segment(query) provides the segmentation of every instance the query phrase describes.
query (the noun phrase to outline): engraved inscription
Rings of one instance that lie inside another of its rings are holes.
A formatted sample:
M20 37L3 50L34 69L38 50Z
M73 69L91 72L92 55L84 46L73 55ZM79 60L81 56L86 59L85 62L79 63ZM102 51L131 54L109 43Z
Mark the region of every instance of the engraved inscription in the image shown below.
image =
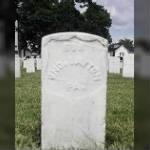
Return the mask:
M81 53L85 51L86 50L79 48L81 49L77 48L79 49L72 48L68 49L67 47L64 51L68 53Z
M70 66L74 66L83 68L84 69L88 70L88 71L93 77L93 81L100 81L101 79L100 71L97 69L95 65L89 62L81 62L75 61L77 62L58 62L52 69L49 73L49 79L51 80L55 80L57 79L57 75L60 71L65 69Z
M67 84L67 91L86 91L87 89L87 84L93 84L101 81L101 74L99 70L93 63L87 61L83 62L85 61L79 61L75 60L77 61L64 61L58 62L54 65L55 66L51 68L48 73L48 78L52 81L60 81L64 83L65 83L66 86ZM88 74L92 77L90 81L84 81L84 79L78 80L65 79L65 80L60 78L59 74L63 71L65 71L65 69L69 69L69 67L79 68L84 71L84 70L88 72Z

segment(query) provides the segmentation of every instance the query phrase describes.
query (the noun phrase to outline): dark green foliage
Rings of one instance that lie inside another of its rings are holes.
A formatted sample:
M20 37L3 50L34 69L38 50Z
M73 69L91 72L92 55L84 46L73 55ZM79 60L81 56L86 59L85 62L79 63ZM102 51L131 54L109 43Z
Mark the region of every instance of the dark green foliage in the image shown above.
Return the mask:
M89 7L87 11L84 15L84 21L82 25L82 29L81 30L85 32L96 34L105 38L109 40L109 42L111 42L111 38L109 32L109 30L108 30L111 25L111 21L110 16L106 10L105 10L103 6L99 6L95 4L91 4L93 5L89 5Z
M123 39L119 40L119 45L123 45L124 46L128 49L133 49L134 47L133 41L129 39Z
M19 22L19 37L20 41L19 45L20 49L27 49L27 42L28 40L32 48L32 51L40 51L40 47L41 39L44 35L58 32L71 31L75 31L86 32L96 34L108 39L110 42L111 40L109 32L109 29L111 25L111 21L109 13L101 6L97 6L96 4L92 4L89 0L89 8L87 12L85 14L81 15L74 7L73 1L72 0L68 1L64 0L60 3L57 2L57 0L26 0L22 0L22 3L19 2L19 6L17 10Z

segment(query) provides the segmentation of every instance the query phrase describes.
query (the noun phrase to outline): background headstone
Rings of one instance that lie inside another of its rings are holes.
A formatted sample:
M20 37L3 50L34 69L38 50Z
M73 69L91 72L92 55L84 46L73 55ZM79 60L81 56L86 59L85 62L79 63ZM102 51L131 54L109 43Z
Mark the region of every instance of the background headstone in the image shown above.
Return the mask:
M109 66L108 64L109 69L109 73L120 74L121 65L120 60L118 57L109 56L108 58Z
M34 58L30 58L26 60L26 71L27 73L31 73L35 72L35 59Z
M27 59L24 59L23 62L23 68L26 69L27 67Z
M20 78L21 76L21 64L20 57L17 55L15 55L15 78Z
M41 58L37 57L39 58L36 58L36 68L37 70L41 70Z
M48 149L55 148L59 149L64 148L72 148L87 149L104 148L105 138L105 124L106 102L107 74L107 41L99 36L83 33L69 32L71 33L59 33L46 36L42 40L42 149Z
M129 77L134 78L134 55L132 55L124 57L123 68L123 77Z

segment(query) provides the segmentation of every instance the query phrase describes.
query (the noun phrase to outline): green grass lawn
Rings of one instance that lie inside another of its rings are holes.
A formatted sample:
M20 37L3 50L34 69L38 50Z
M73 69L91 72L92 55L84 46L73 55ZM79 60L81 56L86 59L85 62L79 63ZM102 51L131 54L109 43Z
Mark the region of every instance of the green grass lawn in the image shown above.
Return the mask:
M133 135L134 131L134 79L123 78L119 75L109 75L108 79L107 102L107 112L106 143L106 148L111 149L132 149L134 145L133 146L134 139ZM41 91L40 71L32 74L27 74L23 71L22 77L16 81L16 147L19 149L27 148L38 149L40 146L40 135L41 113L40 109L41 105Z

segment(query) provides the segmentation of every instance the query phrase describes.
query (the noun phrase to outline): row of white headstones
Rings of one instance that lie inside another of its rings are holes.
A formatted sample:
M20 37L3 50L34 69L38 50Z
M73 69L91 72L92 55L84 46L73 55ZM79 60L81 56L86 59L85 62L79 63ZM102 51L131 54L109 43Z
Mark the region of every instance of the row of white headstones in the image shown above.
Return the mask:
M108 71L109 73L118 74L122 74L123 77L129 77L134 78L134 56L132 53L132 55L124 57L123 61L121 63L120 58L111 56L108 56ZM41 59L40 57L36 58L35 58L31 57L33 58L23 59L19 59L19 57L17 61L16 61L18 64L18 68L20 68L21 63L24 70L25 68L26 70L26 72L29 73L33 73L37 70L41 70ZM20 77L21 76L20 71L19 69L17 72L16 70L16 77ZM17 62L18 61L20 62Z
M134 78L134 56L133 54L126 56L125 56L121 62L120 58L111 56L108 57L108 69L109 73L120 74L122 74L123 77L127 77Z
M35 63L37 69L41 69L41 106L41 140L41 150L55 149L59 150L66 149L81 149L85 150L98 149L104 149L105 145L106 110L107 84L108 65L109 67L109 71L113 73L119 73L120 67L120 60L117 58L108 57L108 43L106 39L98 36L85 33L71 32L66 33L59 33L46 36L42 40L42 68L41 65L41 59L36 59L32 58L24 61L23 66L27 72L35 72ZM133 64L125 58L124 65L124 72L126 72ZM20 64L20 58L16 55L16 75L20 76L19 72Z
M25 68L27 73L32 73L36 71L37 70L41 70L41 58L30 58L28 59L24 60L23 59L22 64L24 70Z
M41 70L41 64L42 66L41 62L41 58L40 57L36 58L31 57L33 58L23 59L18 56L16 56L15 59L15 76L16 78L20 78L21 76L21 68L25 69L27 73L34 73L37 69L37 71Z

